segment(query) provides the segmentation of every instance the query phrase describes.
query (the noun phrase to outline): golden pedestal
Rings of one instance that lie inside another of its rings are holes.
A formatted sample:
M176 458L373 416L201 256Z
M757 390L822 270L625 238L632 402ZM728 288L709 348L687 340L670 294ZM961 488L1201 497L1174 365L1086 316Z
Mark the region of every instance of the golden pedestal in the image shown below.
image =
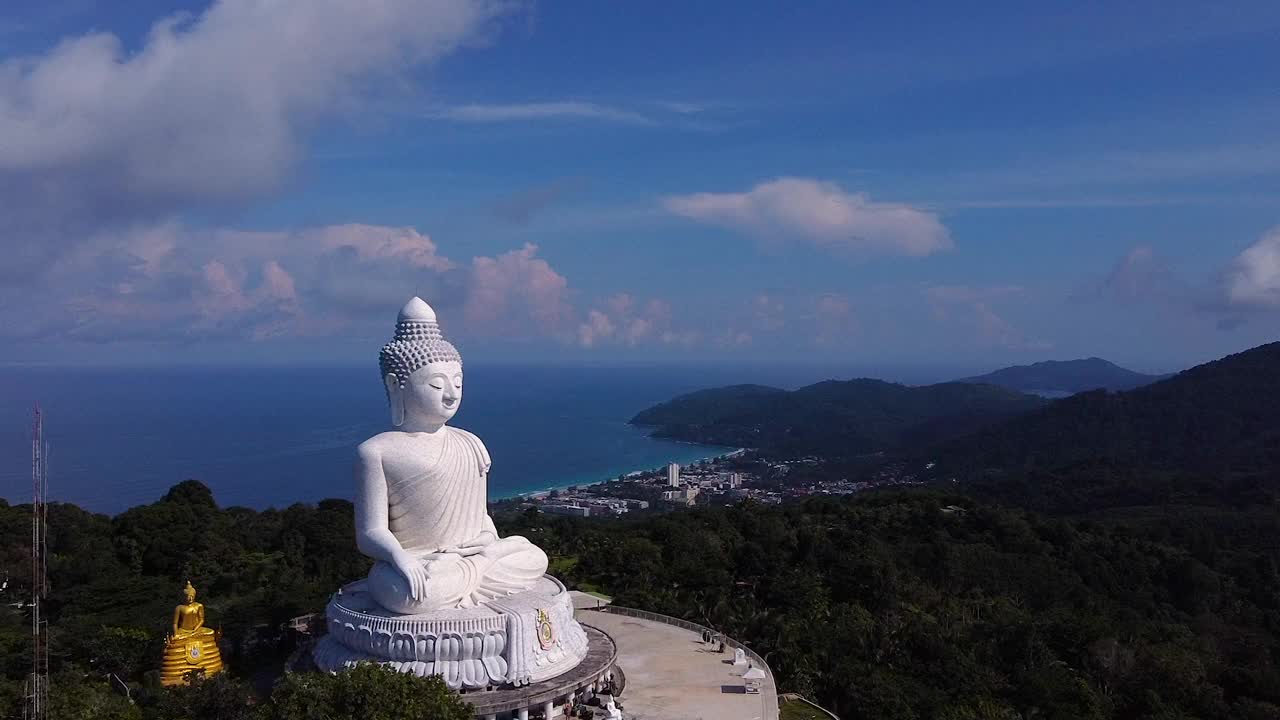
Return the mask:
M224 669L214 633L206 628L193 634L180 637L170 637L166 644L160 674L161 685L170 686L186 683L191 672L203 671L204 677L211 677Z

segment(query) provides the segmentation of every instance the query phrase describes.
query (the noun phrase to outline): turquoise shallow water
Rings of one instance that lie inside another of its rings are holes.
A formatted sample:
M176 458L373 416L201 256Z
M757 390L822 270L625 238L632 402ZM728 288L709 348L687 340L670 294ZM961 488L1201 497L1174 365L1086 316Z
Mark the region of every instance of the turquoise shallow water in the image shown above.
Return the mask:
M110 513L155 500L178 481L194 477L211 487L220 504L265 507L351 495L351 461L356 443L388 427L385 399L375 369L319 368L227 369L132 369L0 368L0 497L26 503L30 494L29 428L31 407L38 399L46 410L46 433L51 443L50 497ZM721 375L711 370L525 368L468 366L463 404L452 424L476 432L486 443L494 459L489 488L491 498L602 480L636 469L655 467L670 461L687 463L725 450L653 439L625 422L639 410L682 392L717 383Z

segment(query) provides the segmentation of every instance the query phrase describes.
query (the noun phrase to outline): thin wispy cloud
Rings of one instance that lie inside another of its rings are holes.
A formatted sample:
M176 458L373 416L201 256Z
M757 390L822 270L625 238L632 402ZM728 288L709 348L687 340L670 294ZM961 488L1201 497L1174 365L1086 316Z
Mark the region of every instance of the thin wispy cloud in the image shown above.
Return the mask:
M1024 191L1031 188L1083 188L1114 189L1137 186L1145 188L1141 195L1096 196L1086 204L1145 205L1167 204L1169 194L1145 191L1146 187L1215 180L1247 179L1280 175L1280 144L1260 142L1190 147L1103 151L1068 157L1056 155L1026 160L1000 167L947 174L944 179L949 186L967 188L974 192L1015 191L1019 196L987 203L1001 202L1014 206L1026 201L1017 197L1028 197Z
M614 102L576 99L553 99L522 102L511 102L446 104L433 107L424 113L429 118L469 124L494 124L527 121L588 121L626 125L649 126L670 126L693 129L716 128L730 108L723 103L703 100L656 100L636 99Z
M1227 205L1244 206L1273 205L1275 197L1262 194L1249 195L1200 193L1169 193L1158 195L1103 195L1063 196L1051 195L1024 197L996 197L948 200L914 200L912 204L924 209L938 212L968 210L1052 210L1082 208L1151 208L1167 206L1222 206Z
M1163 258L1159 257L1151 245L1143 244L1134 248L1118 262L1106 276L1087 291L1074 295L1079 299L1109 299L1121 302L1165 302L1188 295L1187 289L1179 281Z
M504 197L497 202L492 210L493 215L508 222L519 225L526 225L538 215L553 205L563 200L566 196L582 185L582 179L561 179L538 185Z
M942 323L955 324L968 328L979 343L1014 351L1044 351L1053 348L1053 343L1044 339L1030 338L996 310L999 303L1016 301L1026 294L1026 288L1016 285L1000 286L934 285L924 288L924 295L932 306L935 319Z
M664 100L665 101L653 101L652 104L660 109L679 114L690 115L706 112L715 107L720 107L718 103L697 102Z
M575 101L541 102L498 104L466 104L441 108L429 113L432 117L460 122L475 123L497 123L527 120L584 119L630 124L647 125L657 124L653 118L632 110L593 102Z

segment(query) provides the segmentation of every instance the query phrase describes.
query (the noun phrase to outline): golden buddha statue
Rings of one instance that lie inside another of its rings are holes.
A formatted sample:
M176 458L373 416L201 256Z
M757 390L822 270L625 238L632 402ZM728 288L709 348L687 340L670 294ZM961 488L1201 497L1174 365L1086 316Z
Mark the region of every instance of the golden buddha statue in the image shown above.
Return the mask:
M185 603L175 607L172 624L172 634L167 637L160 675L161 683L166 686L187 683L193 674L200 673L207 677L224 670L217 643L217 634L211 629L204 627L205 614L203 605L195 601L196 590L188 580L184 589Z

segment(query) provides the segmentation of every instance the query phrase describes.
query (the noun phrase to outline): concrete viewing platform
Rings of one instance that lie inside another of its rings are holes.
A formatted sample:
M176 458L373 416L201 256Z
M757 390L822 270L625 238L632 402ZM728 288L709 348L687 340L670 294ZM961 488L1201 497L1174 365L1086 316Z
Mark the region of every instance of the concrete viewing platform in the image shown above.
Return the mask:
M726 638L726 652L720 654L703 642L699 631L668 623L682 621L620 608L578 609L576 616L580 622L599 628L612 637L617 647L617 664L625 676L625 690L619 698L627 720L776 720L779 716L777 689L771 673L757 657L753 665L767 672L759 693L747 693L741 676L743 669L732 664L733 649Z

